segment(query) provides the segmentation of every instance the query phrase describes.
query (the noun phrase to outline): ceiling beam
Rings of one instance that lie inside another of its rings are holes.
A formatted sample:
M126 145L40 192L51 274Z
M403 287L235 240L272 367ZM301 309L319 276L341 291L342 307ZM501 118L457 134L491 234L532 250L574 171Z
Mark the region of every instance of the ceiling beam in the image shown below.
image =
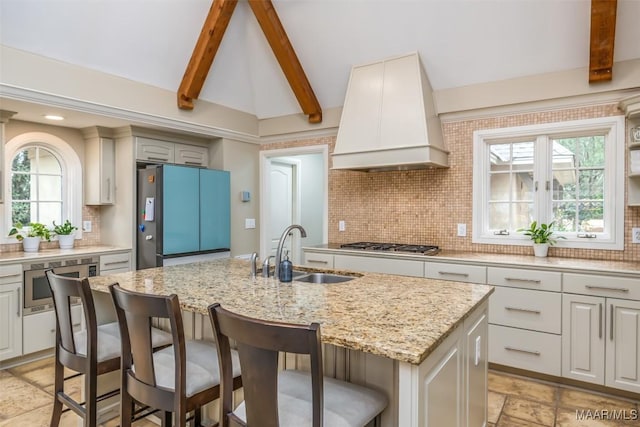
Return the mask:
M590 55L589 74L589 83L612 80L612 73L614 49L617 4L617 0L591 0L591 7Z
M182 109L193 110L193 100L198 98L223 37L225 31L227 27L238 0L214 0L207 16L191 57L186 69L178 91L177 97L178 107Z
M322 120L322 111L318 101L278 16L270 0L249 0L248 2L270 46L302 109L303 113L309 116L307 120L311 123L320 123Z

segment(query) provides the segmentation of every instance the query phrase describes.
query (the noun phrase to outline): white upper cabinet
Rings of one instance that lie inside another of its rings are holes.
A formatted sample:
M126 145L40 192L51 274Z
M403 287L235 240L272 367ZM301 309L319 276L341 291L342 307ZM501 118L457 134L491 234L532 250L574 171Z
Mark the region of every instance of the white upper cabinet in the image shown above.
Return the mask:
M84 164L85 168L84 173L85 180L84 195L84 201L86 205L110 205L115 203L115 140L106 131L100 128L91 128L84 131L85 141L85 160Z
M209 163L209 159L208 148L205 146L180 143L156 139L141 137L136 137L136 160L144 162L155 163L166 163L208 167Z

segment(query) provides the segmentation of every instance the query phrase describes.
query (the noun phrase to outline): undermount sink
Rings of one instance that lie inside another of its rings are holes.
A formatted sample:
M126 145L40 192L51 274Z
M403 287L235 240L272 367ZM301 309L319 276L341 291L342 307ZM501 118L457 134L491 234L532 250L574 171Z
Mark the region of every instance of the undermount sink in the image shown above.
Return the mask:
M335 274L325 273L311 273L293 278L294 281L310 283L321 283L319 284L328 283L339 283L349 281L357 277L352 276L348 276Z

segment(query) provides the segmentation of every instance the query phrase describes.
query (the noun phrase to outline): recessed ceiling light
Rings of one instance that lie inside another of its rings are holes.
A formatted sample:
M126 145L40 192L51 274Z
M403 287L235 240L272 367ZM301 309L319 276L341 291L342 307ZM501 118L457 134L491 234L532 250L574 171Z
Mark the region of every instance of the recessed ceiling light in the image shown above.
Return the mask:
M59 121L64 120L64 117L62 116L50 114L48 114L44 116L44 117L49 120Z

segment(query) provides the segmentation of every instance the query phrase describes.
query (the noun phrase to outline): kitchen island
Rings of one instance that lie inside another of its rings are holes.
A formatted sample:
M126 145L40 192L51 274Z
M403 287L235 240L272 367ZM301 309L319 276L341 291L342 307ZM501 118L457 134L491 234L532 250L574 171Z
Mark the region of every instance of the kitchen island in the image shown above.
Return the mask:
M338 272L354 276L353 280L338 284L281 283L271 278L249 278L249 262L236 258L150 269L90 278L92 290L105 293L111 283L117 282L125 289L161 295L178 294L183 311L196 315L194 331L208 327L207 306L218 301L223 307L241 314L267 320L305 324L316 322L321 324L322 340L325 345L325 374L384 389L391 403L383 415L383 426L482 426L486 419L487 319L487 300L494 288L488 286L382 274ZM285 367L304 367L305 362L292 355L285 355Z

